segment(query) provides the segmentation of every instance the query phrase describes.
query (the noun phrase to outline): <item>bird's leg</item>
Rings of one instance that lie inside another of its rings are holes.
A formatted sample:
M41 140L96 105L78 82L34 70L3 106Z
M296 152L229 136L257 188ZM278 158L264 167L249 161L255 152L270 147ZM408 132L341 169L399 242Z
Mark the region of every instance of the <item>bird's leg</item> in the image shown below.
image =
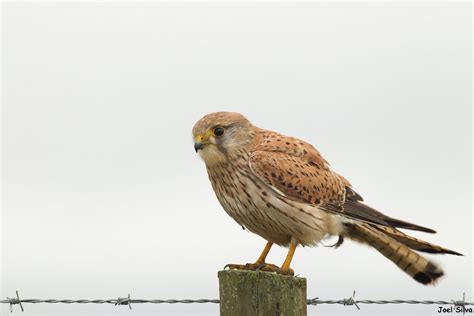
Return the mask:
M290 267L291 262L297 246L297 243L292 240L289 247L289 251L288 252L285 260L281 267L281 269L277 272L286 275L294 275L294 272Z
M273 272L279 269L279 267L273 264L267 263L266 264L265 260L273 244L272 242L268 242L264 249L255 263L250 265L257 267L254 269L256 270L269 272Z
M265 263L265 260L273 244L273 243L269 241L258 258L255 263L248 263L244 265L240 264L227 264L224 268L234 269L241 270L254 270L271 271L275 271L280 268L277 267L277 266L270 264Z
M266 245L259 257L254 264L256 265L260 265L265 263L266 258L273 244L273 243L269 241Z

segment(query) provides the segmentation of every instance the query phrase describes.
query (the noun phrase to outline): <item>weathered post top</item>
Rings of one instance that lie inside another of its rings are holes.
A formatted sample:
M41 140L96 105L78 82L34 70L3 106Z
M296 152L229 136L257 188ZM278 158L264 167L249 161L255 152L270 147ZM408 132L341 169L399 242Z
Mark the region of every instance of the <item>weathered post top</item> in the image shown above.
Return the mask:
M244 315L253 316L280 315L284 316L297 315L307 315L307 299L306 278L279 275L275 273L250 271L230 270L218 271L220 300L220 316L239 316Z

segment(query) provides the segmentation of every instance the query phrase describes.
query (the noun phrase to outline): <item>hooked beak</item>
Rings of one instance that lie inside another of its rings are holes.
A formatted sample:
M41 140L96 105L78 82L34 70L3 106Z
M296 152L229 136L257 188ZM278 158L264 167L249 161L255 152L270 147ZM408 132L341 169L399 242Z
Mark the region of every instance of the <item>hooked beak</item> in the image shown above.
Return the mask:
M194 139L194 148L196 153L200 150L204 148L207 143L208 145L208 140L205 135L196 135Z
M203 148L205 144L201 142L196 142L194 143L194 147L196 154L199 150L203 149Z

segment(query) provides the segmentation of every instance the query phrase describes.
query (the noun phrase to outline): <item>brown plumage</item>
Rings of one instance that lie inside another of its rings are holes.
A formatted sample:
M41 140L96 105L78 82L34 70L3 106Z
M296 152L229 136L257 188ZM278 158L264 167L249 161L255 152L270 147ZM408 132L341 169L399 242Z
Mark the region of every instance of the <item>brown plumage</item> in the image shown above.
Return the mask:
M247 269L259 269L291 274L290 264L296 247L300 245L316 245L324 238L331 235L339 236L338 247L346 237L372 246L420 283L427 284L432 283L443 274L442 269L412 250L435 253L461 254L408 236L395 228L402 228L434 233L433 230L387 216L365 204L361 196L353 190L348 180L331 170L328 163L313 146L301 140L258 128L239 113L218 112L206 115L196 123L193 129L195 148L205 162L210 180L217 197L226 212L239 224L267 240L267 245L257 261L253 264L241 265L228 265L232 268ZM281 268L265 263L265 258L273 243L290 247L289 253Z

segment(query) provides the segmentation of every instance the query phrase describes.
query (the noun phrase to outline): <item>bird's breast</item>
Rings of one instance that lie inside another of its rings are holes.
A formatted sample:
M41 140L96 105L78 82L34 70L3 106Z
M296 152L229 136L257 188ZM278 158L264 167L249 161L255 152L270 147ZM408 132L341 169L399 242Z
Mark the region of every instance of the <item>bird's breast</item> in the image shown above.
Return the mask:
M319 210L316 206L292 201L278 194L254 176L249 169L230 166L208 169L209 179L220 203L224 209L236 222L250 231L259 235L265 239L281 245L287 245L293 237L303 245L312 245L320 241L329 231L330 215L324 211Z

